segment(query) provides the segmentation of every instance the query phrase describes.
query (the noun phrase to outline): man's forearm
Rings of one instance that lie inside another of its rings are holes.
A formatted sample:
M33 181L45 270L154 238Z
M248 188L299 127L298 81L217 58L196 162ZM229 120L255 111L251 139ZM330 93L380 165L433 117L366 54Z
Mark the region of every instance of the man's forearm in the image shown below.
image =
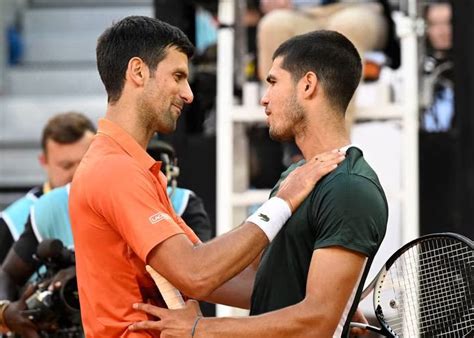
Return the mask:
M199 323L200 335L195 337L298 337L332 337L335 331L353 291L359 281L367 259L363 254L339 247L329 247L322 249L318 249L314 251L308 274L306 296L304 300L294 305L278 310L254 317L234 319L230 318L203 318Z
M197 338L212 338L216 337L241 338L256 337L263 338L267 337L271 338L276 337L332 337L334 329L333 325L327 325L327 315L322 311L318 312L316 305L311 306L303 302L286 308L261 315L244 318L240 317L236 318L202 318L199 322L194 337Z
M0 300L4 300L7 299L12 301L16 299L17 297L17 289L16 285L11 277L0 267Z
M237 229L196 247L185 249L172 239L164 242L151 252L149 262L156 270L169 279L172 284L189 296L199 299L205 299L217 288L246 268L258 255L268 243L268 239L261 229L251 223L246 223ZM171 261L169 258L169 252L177 253Z
M31 265L23 260L16 252L14 248L11 248L4 262L0 269L0 299L5 299L16 300L18 295L18 291L28 280L31 277L35 270L34 266Z
M207 301L213 303L226 305L246 309L250 309L251 298L255 277L255 271L254 267L250 266L233 278L218 288L205 299Z

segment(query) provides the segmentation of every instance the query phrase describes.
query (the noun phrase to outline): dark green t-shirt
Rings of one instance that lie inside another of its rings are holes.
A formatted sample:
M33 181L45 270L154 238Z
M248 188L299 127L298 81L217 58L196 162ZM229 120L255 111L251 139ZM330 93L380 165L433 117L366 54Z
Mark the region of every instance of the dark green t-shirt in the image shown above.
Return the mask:
M368 270L385 234L388 215L388 208L385 195L376 175L364 159L361 150L351 146L346 153L346 159L332 172L320 180L312 192L300 206L264 252L257 273L251 303L251 316L283 308L304 300L309 267L314 250L325 247L338 246L364 254L368 259L355 299L359 299ZM293 170L305 162L301 161L286 170L272 191L272 195L276 193L280 183ZM353 302L344 327L343 337L347 334L350 319L357 306L357 301Z

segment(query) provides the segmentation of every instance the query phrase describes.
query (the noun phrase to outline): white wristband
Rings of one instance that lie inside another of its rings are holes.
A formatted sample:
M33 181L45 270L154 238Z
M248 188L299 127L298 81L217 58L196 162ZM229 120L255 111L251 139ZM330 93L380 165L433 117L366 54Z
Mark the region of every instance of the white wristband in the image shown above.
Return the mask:
M250 222L255 224L262 229L262 230L271 242L282 227L291 216L291 210L287 202L282 199L278 197L272 197L261 206L260 208L247 218L246 222Z

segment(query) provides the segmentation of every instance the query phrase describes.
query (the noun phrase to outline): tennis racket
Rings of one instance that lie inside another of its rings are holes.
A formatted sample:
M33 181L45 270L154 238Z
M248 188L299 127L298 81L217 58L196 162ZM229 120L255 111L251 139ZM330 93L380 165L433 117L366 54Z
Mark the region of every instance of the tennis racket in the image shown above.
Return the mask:
M176 288L167 280L157 272L150 266L146 264L146 270L151 276L158 288L165 302L169 309L175 309L184 308L185 304L184 300L179 290Z
M382 328L359 323L350 323L354 327L358 327L374 331L389 337L474 337L474 244L470 239L454 233L441 233L423 236L406 244L394 253L368 287L363 292L360 299L364 299L373 289L373 301L375 314Z

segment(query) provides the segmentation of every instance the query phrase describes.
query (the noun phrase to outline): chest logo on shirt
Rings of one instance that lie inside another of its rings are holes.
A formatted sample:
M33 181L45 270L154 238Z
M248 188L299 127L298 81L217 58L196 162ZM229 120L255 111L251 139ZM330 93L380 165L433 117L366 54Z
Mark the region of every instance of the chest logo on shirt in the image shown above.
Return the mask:
M161 221L166 220L172 220L170 216L168 214L161 212L159 212L149 217L149 220L151 224L155 224Z
M261 213L257 216L262 220L262 221L267 222L271 219L265 214Z

